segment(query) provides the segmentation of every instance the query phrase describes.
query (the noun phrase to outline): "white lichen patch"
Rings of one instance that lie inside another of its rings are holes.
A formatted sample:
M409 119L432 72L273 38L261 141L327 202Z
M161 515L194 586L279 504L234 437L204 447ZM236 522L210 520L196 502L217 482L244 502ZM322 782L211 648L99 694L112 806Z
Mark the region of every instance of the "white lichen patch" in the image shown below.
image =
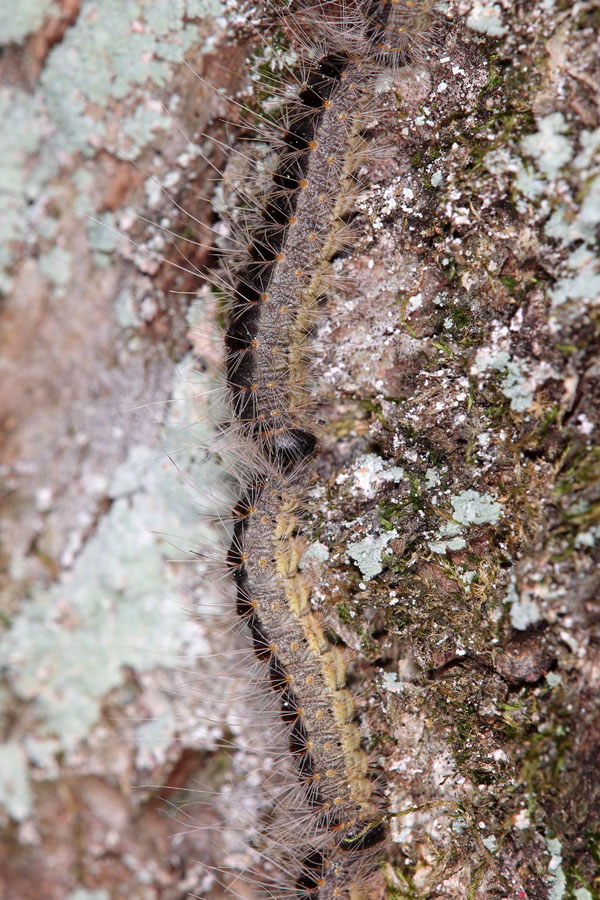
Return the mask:
M85 888L78 888L66 895L65 900L111 900L107 891L103 889L95 890L89 890Z
M365 454L357 459L352 472L339 474L336 484L343 484L351 477L353 484L353 490L361 492L366 498L371 499L376 496L382 484L386 482L399 483L404 477L404 472L402 468L393 465L389 462L374 454Z
M512 574L505 600L505 603L510 604L510 611L511 623L515 629L523 631L540 621L541 617L541 611L537 602L528 595L522 596L517 589L516 577Z
M485 2L485 0L474 0L471 7L471 11L466 20L467 27L478 32L496 37L503 36L507 30L502 21L501 7L496 3L492 2Z
M299 563L299 568L301 569L309 562L315 561L318 563L326 562L330 556L330 552L327 546L321 542L316 541L311 544L304 553Z
M483 844L490 853L496 853L499 847L497 839L495 835L490 835L483 838L482 841Z
M177 724L170 709L166 709L158 715L138 725L135 731L135 739L138 750L136 761L139 768L150 767L154 761L164 759L173 739Z
M398 695L402 694L405 689L405 683L399 677L397 673L393 672L383 672L381 680L382 687L386 690Z
M198 37L197 27L191 23L183 26L188 10L186 0L159 0L141 9L137 0L101 0L95 4L94 15L82 15L50 55L41 78L41 85L46 106L57 129L57 138L63 151L79 148L85 152L108 138L106 117L91 114L90 104L94 104L96 110L105 110L111 100L126 98L132 87L152 82L157 88L168 80L172 63L180 58ZM151 101L135 107L131 115L123 120L122 126L130 137L129 156L137 156L139 145L133 137L139 130L139 116L156 118L157 127L164 127L165 114L161 103ZM143 132L153 131L153 126L147 121Z
M71 279L72 273L72 254L65 248L59 246L55 246L45 254L40 257L39 263L41 272L58 288L65 288Z
M524 138L521 143L524 152L535 159L538 169L551 179L555 179L563 168L572 158L574 151L571 141L564 135L568 128L564 115L560 112L554 112L538 120L538 131Z
M522 413L529 409L534 401L536 390L547 381L559 376L548 362L543 360L532 366L510 353L510 330L505 326L496 325L492 334L490 345L479 348L471 368L471 374L481 376L495 372L500 373L500 390L511 402L511 408L516 412ZM519 322L514 322L516 329Z
M3 126L0 136L0 190L3 196L3 215L0 219L0 293L7 293L11 284L6 273L19 257L14 253L19 242L27 239L32 245L37 234L46 242L60 226L50 212L53 206L64 212L66 184L58 185L55 178L80 153L89 160L102 148L117 157L136 159L160 131L173 128L174 118L166 112L156 92L169 81L174 70L190 47L200 42L200 17L219 14L222 8L220 0L159 0L144 4L136 0L98 0L93 4L84 4L80 15L50 52L33 93L9 86L0 87L0 116ZM21 0L3 5L0 11L0 46L26 37L62 8L52 0ZM82 216L93 212L90 185L83 189L76 170L70 179L76 191L69 200ZM47 248L44 273L62 287L68 279L64 260L53 258L54 249ZM45 152L34 156L43 140Z
M202 624L193 620L171 594L178 589L171 559L186 559L202 539L216 541L211 527L198 522L198 501L222 513L214 497L224 474L196 448L210 440L212 429L197 422L196 392L203 397L207 382L200 379L192 385L183 363L172 388L173 404L168 426L178 433L177 465L155 448L135 444L124 464L116 471L107 489L112 504L86 542L73 554L72 565L55 586L37 591L14 619L3 640L1 651L7 664L11 688L22 701L30 704L39 723L37 735L57 738L62 751L73 752L99 718L104 696L123 682L125 666L141 673L172 664L175 657L195 658L207 649ZM175 718L165 714L158 728L161 745L167 740L165 728L173 735L179 726ZM195 494L190 484L206 485L206 495ZM181 447L182 427L186 443ZM218 590L212 589L217 603Z
M426 487L431 489L436 487L440 485L441 481L440 476L437 470L431 467L426 470L425 477L425 481Z
M555 285L549 290L554 308L572 304L594 306L600 304L600 266L596 249L597 229L600 219L600 128L593 131L583 130L579 136L579 152L576 156L576 141L562 112L553 112L537 120L538 130L521 141L521 150L534 161L534 169L527 171L519 160L514 160L502 150L504 167L517 173L515 187L526 199L540 201L540 214L547 218L544 228L547 237L560 241L565 248L580 240L584 243L557 264L557 277ZM586 178L576 187L571 187L564 177L569 168L573 171L585 172ZM516 206L523 212L527 211L523 201L519 199Z
M397 537L398 533L395 529L389 531L376 537L369 535L360 541L349 544L347 548L347 554L356 564L360 570L364 578L370 580L383 571L382 554L387 547L390 541Z
M567 273L560 278L550 293L554 307L562 306L569 301L583 301L586 305L600 306L600 266L597 254L583 245L568 256L566 263Z
M578 533L575 538L575 547L587 547L592 548L600 539L600 525L596 525Z
M565 249L577 242L584 242L568 255L561 255L555 262L555 284L549 290L554 309L571 304L580 311L581 305L594 306L600 304L600 266L596 246L598 225L600 221L600 129L590 130L583 129L578 136L561 110L536 118L537 130L520 141L518 148L527 159L518 158L517 148L502 146L485 155L484 164L487 170L497 177L508 174L514 178L517 210L524 215L537 217L547 237L559 242ZM520 399L517 392L516 403L524 404L527 398ZM514 372L515 378L520 379L520 373ZM513 364L520 365L518 360L512 360Z
M457 551L466 548L466 541L462 535L445 540L440 540L428 541L428 546L432 552L443 555L448 551Z
M38 29L47 18L60 12L58 5L52 0L18 0L18 2L0 4L0 44L19 43L23 41L25 37Z
M8 291L10 283L5 273L12 261L13 245L25 237L28 231L30 218L29 203L35 193L37 179L30 170L29 159L37 150L44 136L44 124L37 116L38 108L33 98L24 91L6 87L0 89L0 116L3 126L0 130L0 192L2 196L2 215L0 219L0 294Z
M548 850L550 854L550 860L548 866L548 881L550 889L549 900L561 900L565 896L566 888L566 877L562 865L562 846L560 840L556 838L547 838L546 842Z
M538 604L531 600L527 599L516 599L511 606L511 622L514 628L518 630L525 630L539 621L541 617Z
M29 816L32 810L32 796L29 782L26 753L16 742L12 741L0 746L0 805L15 822L22 822Z

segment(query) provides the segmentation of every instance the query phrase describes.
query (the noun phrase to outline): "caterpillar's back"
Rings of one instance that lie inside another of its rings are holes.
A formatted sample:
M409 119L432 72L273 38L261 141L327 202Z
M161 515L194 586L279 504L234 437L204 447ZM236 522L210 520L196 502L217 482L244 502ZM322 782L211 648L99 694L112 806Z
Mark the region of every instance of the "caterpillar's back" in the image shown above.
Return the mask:
M362 748L352 696L347 689L345 654L328 640L311 607L311 583L298 565L305 548L304 505L311 463L319 449L310 377L310 332L331 279L331 259L347 242L346 214L351 210L356 190L355 172L365 155L364 128L371 115L377 79L384 66L396 65L423 51L431 26L431 11L427 2L328 1L294 6L294 37L306 53L296 73L297 91L269 132L280 150L267 184L247 210L242 252L229 270L226 379L231 401L231 420L228 430L237 458L253 461L234 510L235 527L227 562L237 589L237 611L249 631L256 656L265 664L286 733L296 785L275 811L262 839L278 873L268 892L295 900L332 900L343 896L355 900L365 895L373 869L373 861L386 836L384 807L377 797L367 755Z

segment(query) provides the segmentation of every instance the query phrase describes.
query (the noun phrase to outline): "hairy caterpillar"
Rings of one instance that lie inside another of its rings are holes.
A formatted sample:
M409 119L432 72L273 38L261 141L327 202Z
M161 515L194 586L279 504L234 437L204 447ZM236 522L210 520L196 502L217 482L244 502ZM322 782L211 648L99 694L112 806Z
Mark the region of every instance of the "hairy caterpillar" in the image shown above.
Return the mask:
M297 75L297 96L285 105L279 120L270 126L270 139L279 152L267 185L255 198L239 190L245 210L239 259L229 267L225 373L233 410L227 437L246 475L234 511L235 524L227 561L237 588L237 613L250 631L256 657L266 665L271 688L278 697L297 784L265 830L265 841L275 847L277 832L285 828L287 843L276 864L278 875L269 891L301 900L364 896L372 870L372 859L385 837L385 811L375 794L367 755L361 747L352 698L346 687L346 664L343 652L329 641L310 606L311 582L298 567L306 543L302 536L304 498L317 442L310 385L310 332L317 318L319 301L331 280L330 260L350 240L344 218L351 209L356 190L354 175L368 149L362 134L372 110L376 80L384 66L397 64L419 49L430 26L428 3L321 3L300 11L307 58Z

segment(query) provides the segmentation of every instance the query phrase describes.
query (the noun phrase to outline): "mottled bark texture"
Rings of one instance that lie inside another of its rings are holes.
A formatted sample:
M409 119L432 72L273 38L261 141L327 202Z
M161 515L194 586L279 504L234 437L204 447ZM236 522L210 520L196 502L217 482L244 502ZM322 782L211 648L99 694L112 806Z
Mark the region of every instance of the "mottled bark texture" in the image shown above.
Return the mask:
M390 897L586 899L599 896L600 828L600 619L600 415L598 227L600 223L600 10L594 2L466 2L451 5L432 60L398 73L370 130L383 147L363 171L355 253L334 263L342 277L326 304L314 347L324 447L313 492L313 558L323 567L315 597L329 629L357 652L352 672L365 745L382 770L394 816L380 885ZM27 900L146 900L223 893L211 866L243 864L247 850L238 810L258 804L255 786L242 781L236 801L203 802L239 771L240 746L253 753L239 710L236 667L223 662L232 637L198 609L222 601L193 552L216 539L201 517L193 482L215 485L222 476L201 448L211 439L204 412L215 353L200 324L215 316L214 297L196 273L207 263L220 207L234 196L213 179L228 157L204 132L226 142L232 112L195 73L232 94L245 80L242 64L257 37L246 19L270 26L260 11L211 10L199 0L37 0L0 15L0 195L0 338L2 346L2 746L0 750L1 898ZM203 505L227 509L215 486ZM229 175L245 170L242 157L230 157Z

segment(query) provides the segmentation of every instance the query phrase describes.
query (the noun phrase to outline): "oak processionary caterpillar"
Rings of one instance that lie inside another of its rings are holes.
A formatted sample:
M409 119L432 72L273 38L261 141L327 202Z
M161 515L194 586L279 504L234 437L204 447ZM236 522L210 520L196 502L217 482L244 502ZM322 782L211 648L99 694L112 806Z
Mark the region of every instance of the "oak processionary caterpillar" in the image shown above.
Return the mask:
M227 565L235 584L237 613L250 633L255 655L263 663L276 698L291 757L293 784L278 803L262 834L271 873L257 873L269 895L297 900L330 900L339 896L359 900L367 894L377 854L386 836L386 811L375 787L357 725L352 697L346 687L345 653L329 641L310 605L311 580L298 566L307 544L302 534L309 469L318 447L310 385L310 333L317 319L319 303L331 282L331 258L348 243L351 232L345 221L356 195L355 174L369 147L362 134L373 112L376 82L384 67L404 63L422 47L430 26L429 4L408 0L342 0L295 8L295 39L304 45L305 55L294 76L298 87L276 121L266 127L277 157L267 185L256 195L238 190L244 208L238 259L228 264L226 351L226 378L232 414L225 433L232 465L242 472Z

